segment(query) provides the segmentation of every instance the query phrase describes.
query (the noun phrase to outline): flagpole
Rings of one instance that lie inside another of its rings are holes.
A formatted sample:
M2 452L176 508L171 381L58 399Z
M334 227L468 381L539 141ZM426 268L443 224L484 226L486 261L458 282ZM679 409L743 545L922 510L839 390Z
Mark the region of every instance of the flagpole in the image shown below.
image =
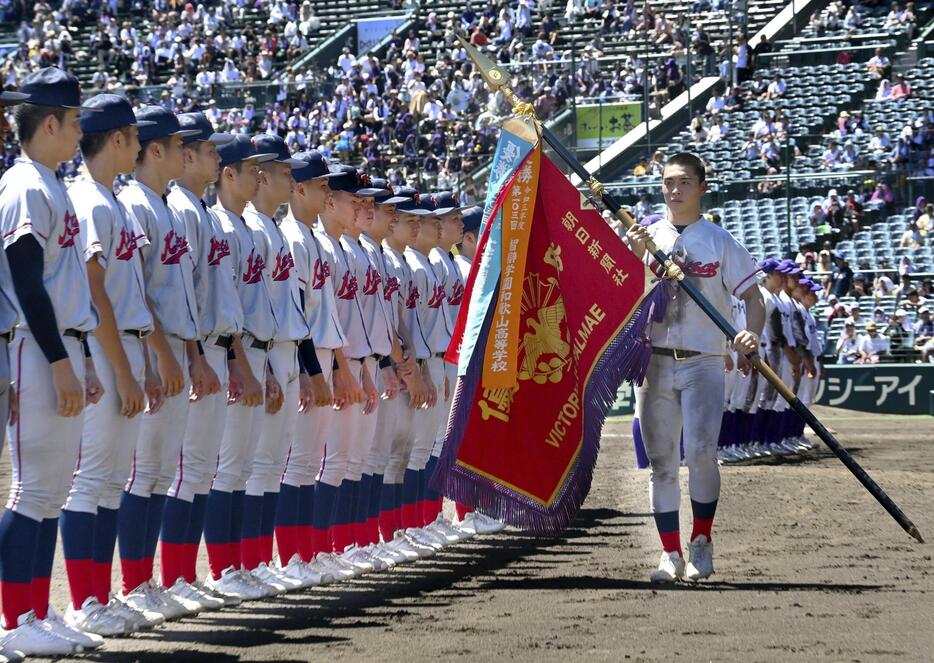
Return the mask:
M543 140L551 146L562 160L588 185L592 200L599 198L608 209L615 214L627 229L635 225L635 221L614 196L606 191L605 186L593 177L579 161L536 116L532 105L519 99L509 85L510 75L484 55L461 36L456 36L492 90L501 90L513 106L515 114L535 122ZM746 356L755 368L778 392L867 490L905 531L920 543L924 542L918 529L899 507L837 440L808 408L756 352ZM664 268L666 277L679 283L680 288L690 297L732 342L738 332L685 276L681 268L652 242L647 241L647 249Z

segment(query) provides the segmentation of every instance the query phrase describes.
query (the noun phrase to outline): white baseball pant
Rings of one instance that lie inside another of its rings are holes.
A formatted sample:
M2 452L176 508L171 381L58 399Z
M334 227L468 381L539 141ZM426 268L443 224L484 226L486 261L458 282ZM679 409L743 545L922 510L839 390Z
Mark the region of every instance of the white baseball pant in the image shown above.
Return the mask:
M243 491L251 470L264 411L264 405L249 407L241 403L236 403L227 408L215 475L211 487L215 490L227 492ZM254 377L263 385L265 376L266 350L252 347L245 343L244 348L245 357Z
M314 407L298 416L291 439L291 446L288 453L288 460L281 482L287 485L297 487L314 484L321 467L327 438L330 433L336 413L331 405L324 407ZM331 384L334 353L332 349L316 349L317 358L325 381Z
M363 474L374 475L383 475L389 463L393 437L398 429L398 418L404 415L405 410L398 408L400 402L406 407L406 397L400 393L393 399L380 402L378 410L375 415L375 425L370 449L363 463ZM382 378L382 370L376 382L377 392L382 393L384 389Z
M170 497L192 502L195 495L206 495L211 488L218 461L218 456L224 432L225 417L227 409L227 389L229 378L226 348L216 344L218 336L210 336L202 344L205 359L220 381L221 388L219 392L202 398L196 402L190 402L187 423L180 451L175 475L168 493Z
M154 494L166 494L174 478L187 420L189 405L189 383L186 376L184 388L179 394L165 400L160 410L154 414L144 411L131 469L131 473L125 489L130 494L146 498ZM184 339L168 335L167 342L187 377L187 356ZM150 351L150 360L155 367L156 361L154 353Z
M430 378L438 392L438 401L435 406L430 408L413 410L411 416L412 432L413 440L407 468L418 471L425 468L435 444L441 420L447 416L444 406L443 394L445 369L443 359L438 357L432 357L427 359Z
M326 440L323 461L316 480L338 488L347 476L351 453L351 447L354 441L359 435L359 428L365 416L363 412L363 404L348 404L342 409L334 412L331 428ZM347 358L348 370L360 380L362 375L363 362L359 359Z
M372 449L377 426L379 409L382 407L378 399L376 405L376 411L364 416L361 408L361 418L357 426L357 434L351 444L349 450L346 479L353 481L358 481L362 478L364 462ZM376 359L368 356L364 361L364 365L373 379L379 393L381 389L380 370Z
M51 367L31 332L20 328L10 348L12 383L18 403L19 415L15 425L6 427L12 468L10 493L6 508L37 521L58 517L67 497L78 456L84 413L74 417L62 417L56 413L58 402L53 383ZM79 381L84 383L85 367L83 346L78 339L66 336L63 341L74 371Z
M643 384L636 388L636 414L639 418L646 453L651 463L650 498L653 512L679 511L680 501L679 471L680 463L680 440L683 431L685 461L689 472L689 492L692 499L705 504L717 500L720 492L720 478L716 452L722 417L722 395L724 391L723 357L718 355L703 355L679 361L671 357L653 354Z
M291 341L276 342L268 353L267 360L273 375L283 391L284 399L282 406L276 414L270 414L263 411L261 415L259 438L246 484L246 495L261 496L267 493L278 493L298 413L299 388L298 373L297 344Z
M441 408L439 415L439 423L434 444L431 453L431 457L440 457L446 434L448 421L453 401L454 392L457 382L457 365L442 360L442 364L445 378L442 382L442 386L439 390L439 405ZM441 401L444 396L444 387L445 379L448 386L448 391L447 398Z
M115 373L97 338L91 334L88 342L95 368L104 390L100 402L86 405L78 462L65 508L72 511L96 514L98 507L115 510L119 508L122 494L131 470L133 457L143 418L142 412L131 419L121 415L122 402L117 390ZM120 339L134 378L141 386L145 378L144 343L138 338L121 333Z

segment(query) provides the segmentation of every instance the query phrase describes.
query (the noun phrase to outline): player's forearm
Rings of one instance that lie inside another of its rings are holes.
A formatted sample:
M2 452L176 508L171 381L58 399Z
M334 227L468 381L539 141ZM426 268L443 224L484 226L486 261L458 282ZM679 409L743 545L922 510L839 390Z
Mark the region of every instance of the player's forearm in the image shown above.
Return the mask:
M758 287L751 287L744 292L741 297L745 304L746 308L746 330L753 333L760 337L765 325L766 311L764 301L760 291Z
M245 350L240 336L235 335L232 342L233 358L227 362L237 367L244 376L251 376L258 379L253 373L245 354Z

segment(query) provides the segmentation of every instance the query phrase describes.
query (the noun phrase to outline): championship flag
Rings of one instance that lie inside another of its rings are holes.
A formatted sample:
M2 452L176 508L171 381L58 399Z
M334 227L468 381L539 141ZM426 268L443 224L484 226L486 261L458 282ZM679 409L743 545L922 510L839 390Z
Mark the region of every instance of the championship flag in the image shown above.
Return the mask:
M665 287L656 287L655 277L625 245L594 208L543 153L534 128L514 117L504 126L494 162L485 219L465 295L469 305L461 308L447 360L459 363L459 377L440 462L432 481L440 493L517 527L547 533L557 533L571 522L590 489L603 422L623 380L641 381L652 350L647 337L650 322L664 316Z

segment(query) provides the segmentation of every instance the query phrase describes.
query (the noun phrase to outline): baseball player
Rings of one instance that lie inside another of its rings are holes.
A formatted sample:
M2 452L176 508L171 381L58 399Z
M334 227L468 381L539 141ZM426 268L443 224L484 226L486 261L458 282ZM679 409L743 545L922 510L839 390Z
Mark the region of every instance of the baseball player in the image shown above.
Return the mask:
M185 224L169 210L165 195L169 182L184 174L183 138L198 133L195 129L182 129L176 116L160 106L144 106L136 111L137 119L153 123L139 128L140 150L133 181L121 191L117 198L139 223L149 242L140 249L146 293L154 319L153 332L146 339L147 351L144 356L147 372L145 386L148 400L118 515L118 541L120 549L124 602L145 614L158 613L169 619L197 612L194 602L182 603L153 581L153 561L157 547L166 495L174 476L186 423L189 402L188 381L183 367L187 366L194 395L203 397L206 384L213 382L202 356L189 350L199 337L197 304L193 280L193 262Z
M258 153L249 137L238 135L234 141L219 146L220 174L217 183L217 203L212 209L229 239L230 257L235 267L235 284L243 315L243 333L233 335L231 351L228 355L229 374L228 407L215 475L207 500L204 533L210 569L205 585L220 594L244 600L261 598L278 591L242 570L241 549L243 505L246 484L259 435L265 397L267 351L278 328L268 288L269 268L255 246L253 234L243 216L247 203L256 197L259 186L259 164L276 158L276 153Z
M796 309L792 294L797 286L801 271L792 260L781 260L776 270L783 275L782 288L778 293L776 305L781 317L784 344L782 348L783 358L780 375L783 381L795 390L800 377L803 364L801 355L798 348L803 341L803 328L796 329L794 320ZM765 430L763 441L767 444L771 453L779 452L785 431L789 421L789 415L795 416L784 399L773 388L770 406L772 415Z
M27 96L14 112L22 155L0 180L0 225L6 257L2 285L6 299L16 303L16 337L10 345L12 376L18 407L7 428L12 469L10 496L0 523L0 598L4 628L10 630L3 643L8 650L35 655L58 656L101 645L102 637L72 628L49 607L49 586L60 512L66 500L78 454L85 401L85 339L99 322L90 294L80 224L64 187L55 174L59 164L74 157L81 135L79 116L81 97L78 79L50 66L28 75L20 91Z
M813 283L808 277L801 277L790 292L794 307L792 321L793 331L796 343L796 352L801 357L802 368L798 381L795 386L795 393L802 402L810 401L811 385L815 383L817 376L815 357L820 355L812 351L814 340L808 328L811 317L805 304L807 297L812 294L811 287ZM781 448L789 453L796 453L805 449L801 441L804 429L804 421L794 411L789 408L782 426L782 437Z
M333 280L338 318L347 340L343 352L347 360L335 381L345 380L350 397L347 401L335 400L337 408L326 443L323 462L317 478L313 508L314 534L313 547L316 552L336 552L334 556L319 556L320 560L334 568L337 573L349 571L356 574L374 569L373 565L361 559L358 564L340 557L354 541L354 482L348 479L352 457L360 463L361 428L365 418L373 414L379 400L373 376L378 367L371 339L371 332L366 326L359 292L366 279L367 268L360 269L354 254L347 251L342 238L345 233L354 231L364 196L379 192L370 188L353 168L335 165L330 170L336 174L328 180L329 191L319 216L321 223L316 229L322 257ZM359 483L356 497L359 502Z
M329 192L327 181L332 176L324 159L318 152L312 151L293 155L304 165L292 172L294 184L289 206L289 214L280 225L294 259L303 311L311 332L311 338L300 342L300 417L292 438L286 467L280 487L275 530L280 565L286 574L301 580L307 585L335 580L333 574L316 556L313 538L313 515L316 478L324 455L324 446L335 415L332 404L335 393L331 388L335 363L346 364L342 350L347 340L338 319L331 273L313 229ZM337 398L345 398L340 385L335 385ZM308 355L314 351L314 360Z
M416 363L417 369L412 377L406 380L408 396L384 403L379 412L378 433L387 436L388 459L385 466L379 520L379 527L383 542L383 548L407 561L433 556L436 549L417 544L404 533L402 508L405 503L403 497L404 479L413 443L411 419L433 397L434 389L429 390L422 376L424 362L430 354L415 311L416 296L412 294L412 274L404 255L407 246L415 240L420 226L420 217L409 213L417 204L418 194L413 187L397 187L391 196L378 198L374 201L376 210L372 232L383 235L382 225L388 222L388 229L382 242L386 281L384 291L384 298L408 354ZM415 487L410 479L410 488Z
M396 205L411 200L406 196L396 195L387 180L375 177L370 183L372 187L386 191L372 198L372 216L367 205L368 227L360 234L359 241L372 267L379 271L382 286L376 297L381 297L393 346L390 358L392 365L380 371L381 382L378 386L382 393L383 402L378 411L373 443L364 462L363 475L372 477L367 513L359 518L364 524L363 533L366 552L391 566L411 559L403 552L388 548L380 540L379 524L382 508L383 487L394 441L401 436L410 437L410 430L401 423L407 419L410 407L416 407L424 398L424 387L411 352L402 356L402 347L411 348L413 342L408 329L402 321L402 284L404 278L386 255L383 243L393 232L397 216ZM400 394L404 386L411 398L407 399ZM384 543L392 541L389 535Z
M439 192L432 195L436 207L435 213L440 223L440 243L429 252L429 260L432 267L444 286L445 294L443 306L452 332L464 293L464 282L455 264L450 249L463 240L464 226L458 199L452 192ZM439 404L443 411L425 475L427 482L433 474L442 449L457 378L457 366L444 361L445 377L443 399ZM422 516L426 526L434 530L441 530L442 535L455 541L460 539L460 533L448 524L441 515L442 497L426 483L426 494L422 506Z
M188 418L174 476L168 491L161 529L161 571L163 585L177 599L210 610L238 603L237 597L217 596L196 579L196 563L203 527L207 497L215 471L224 427L228 381L227 356L233 337L242 331L243 314L234 281L235 269L230 250L231 238L201 198L207 186L217 181L220 161L216 147L233 141L234 135L215 133L210 121L201 113L188 113L178 116L181 129L197 131L183 138L183 172L166 195L169 209L184 226L193 263L193 281L198 313L199 341L188 345L189 353L205 364L204 373L213 384L190 400Z
M267 410L261 421L259 437L246 487L243 515L243 534L241 549L243 567L263 582L284 591L303 587L303 580L290 577L271 566L275 517L280 483L298 414L299 398L299 374L298 343L311 335L300 299L293 257L288 243L274 218L279 207L288 202L294 185L290 170L304 166L304 162L291 158L284 141L276 136L260 135L253 138L257 151L276 154L274 159L260 164L258 191L243 215L252 233L257 252L269 267L270 273L267 285L277 324L273 345L267 353L267 371L269 379L279 385L283 398L281 406ZM304 354L316 363L315 353Z
M101 112L81 112L83 170L68 191L78 217L92 298L100 317L100 325L87 341L105 391L101 400L86 407L79 460L61 519L61 537L72 601L64 619L77 628L104 636L123 634L162 622L162 615L153 615L150 622L143 614L111 598L111 570L117 534L117 518L123 487L129 474L145 401L142 385L145 377L143 338L151 333L154 323L146 301L139 248L149 243L135 218L128 214L112 192L115 176L132 172L139 152L138 129L149 124L137 121L126 98L104 93L91 99L87 105Z
M430 196L421 196L418 206L408 211L420 218L419 230L415 239L407 248L404 254L412 275L412 286L409 293L417 319L414 326L420 327L427 346L428 357L423 361L423 376L434 391L427 408L414 411L412 420L413 434L413 446L403 484L404 503L403 508L403 523L407 532L417 543L439 549L443 544L439 537L421 528L426 525L423 504L428 497L428 475L427 468L442 420L448 414L444 409L446 376L443 356L450 341L453 324L444 305L445 297L444 281L438 277L430 262L430 252L441 244L441 225L435 213L438 205Z
M713 548L711 530L719 494L720 482L716 452L724 390L724 356L726 349L722 333L685 294L676 291L663 321L652 326L651 337L653 352L643 384L636 389L636 408L651 469L650 500L663 550L658 568L652 575L653 582L669 582L685 577L695 581L713 574ZM750 255L727 231L700 216L701 200L707 188L703 162L691 153L678 153L665 162L662 189L668 210L667 217L649 227L632 226L625 238L638 256L646 257L645 242L652 237L660 249L677 260L700 292L725 316L730 315L730 294L746 301L748 327L733 338L733 348L742 355L756 351L764 317L764 307L756 283L757 265ZM693 518L689 561L686 567L681 548L678 515L680 503L679 472L679 439L682 428ZM657 268L649 254L648 263Z

